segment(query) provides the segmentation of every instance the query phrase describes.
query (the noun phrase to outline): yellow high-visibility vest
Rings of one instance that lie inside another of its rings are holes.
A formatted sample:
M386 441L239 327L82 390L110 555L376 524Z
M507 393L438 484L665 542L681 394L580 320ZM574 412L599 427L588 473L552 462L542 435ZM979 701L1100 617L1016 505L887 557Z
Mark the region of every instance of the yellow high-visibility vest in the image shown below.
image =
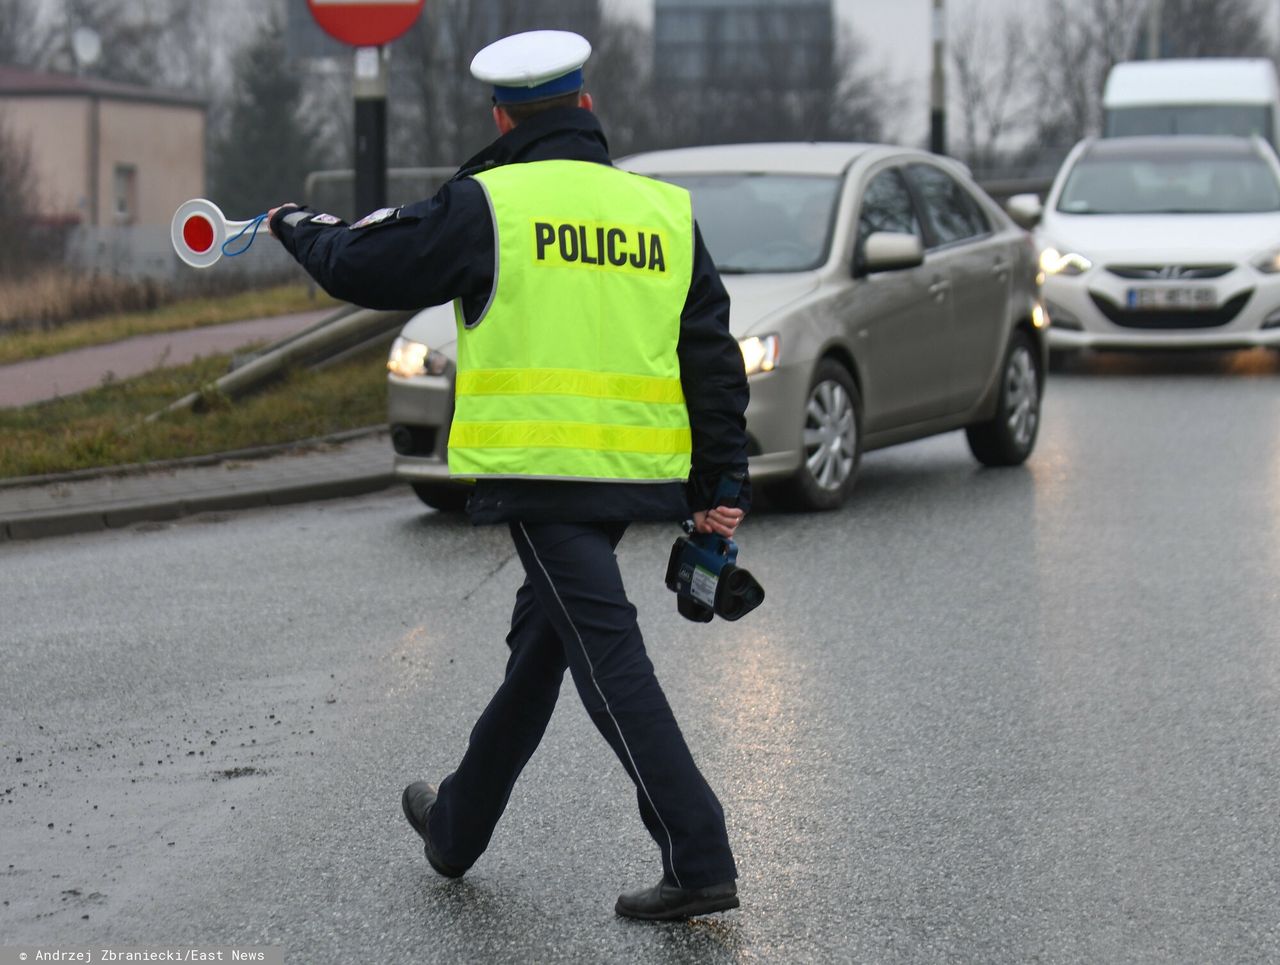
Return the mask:
M459 333L455 407L449 441L450 475L463 478L506 477L622 481L685 481L690 467L691 438L676 349L692 271L693 223L689 194L681 188L591 162L552 160L502 166L474 176L487 194L496 231L494 290L482 315L468 326L460 302L455 304Z

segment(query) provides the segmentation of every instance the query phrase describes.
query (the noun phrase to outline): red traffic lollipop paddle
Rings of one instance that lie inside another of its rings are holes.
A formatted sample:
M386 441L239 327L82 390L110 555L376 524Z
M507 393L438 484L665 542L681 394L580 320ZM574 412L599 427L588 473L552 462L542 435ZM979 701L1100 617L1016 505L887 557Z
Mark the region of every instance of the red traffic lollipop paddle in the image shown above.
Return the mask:
M260 219L244 221L228 221L215 203L201 198L187 201L178 207L171 222L171 239L175 252L189 266L197 268L209 268L221 259L224 253L223 249L229 237L235 237L238 233L252 229Z

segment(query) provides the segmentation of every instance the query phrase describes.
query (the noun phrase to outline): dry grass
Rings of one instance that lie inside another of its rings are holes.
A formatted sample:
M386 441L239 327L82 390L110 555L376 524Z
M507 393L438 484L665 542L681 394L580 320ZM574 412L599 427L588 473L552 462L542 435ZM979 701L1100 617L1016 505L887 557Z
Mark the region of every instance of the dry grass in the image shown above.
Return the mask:
M18 277L0 278L0 327L8 329L46 328L73 319L114 312L155 309L166 299L165 288L156 282L74 272L59 266L40 269Z
M0 365L32 359L139 335L173 331L301 311L334 307L338 304L322 293L314 294L301 284L288 284L260 290L173 300L168 293L146 282L125 282L109 278L85 279L71 274L51 273L22 281L0 280ZM58 313L70 304L82 305L85 317L94 311L110 313L82 321L56 321ZM35 306L52 320L37 323L15 321L39 316L29 314L22 306Z
M261 394L234 404L223 403L202 414L184 413L170 415L150 424L144 417L227 372L228 357L211 357L180 368L162 369L134 379L109 383L89 392L22 409L0 410L0 477L15 477L191 456L286 442L382 423L386 421L385 350L380 347L360 357L322 371L295 373Z

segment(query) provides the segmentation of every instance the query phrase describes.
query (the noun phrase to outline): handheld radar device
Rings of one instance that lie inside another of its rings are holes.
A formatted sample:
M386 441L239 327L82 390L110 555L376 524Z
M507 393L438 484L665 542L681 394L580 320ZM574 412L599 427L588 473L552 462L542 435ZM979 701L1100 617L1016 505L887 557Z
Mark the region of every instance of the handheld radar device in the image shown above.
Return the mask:
M737 565L738 548L734 541L713 533L696 533L691 519L683 525L688 535L677 539L672 547L665 579L667 587L677 594L677 610L683 617L695 622L709 622L716 616L734 622L764 603L765 590L749 571ZM736 504L741 487L741 477L730 476L721 481L713 505L731 506Z

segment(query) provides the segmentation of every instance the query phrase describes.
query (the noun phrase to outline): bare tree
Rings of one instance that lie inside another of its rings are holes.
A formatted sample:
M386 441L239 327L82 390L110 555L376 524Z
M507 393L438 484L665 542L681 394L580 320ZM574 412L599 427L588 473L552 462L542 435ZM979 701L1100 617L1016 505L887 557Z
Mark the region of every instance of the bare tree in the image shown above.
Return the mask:
M596 111L607 134L613 155L618 157L652 147L661 121L662 111L652 95L652 35L642 24L610 17L603 20L595 36L591 38L594 50L587 67L586 86L593 96Z
M435 0L427 5L417 24L395 48L392 83L410 96L393 99L393 109L401 112L392 119L392 128L398 132L391 145L392 154L417 164L458 165L495 136L489 113L489 91L470 76L469 67L473 55L485 45L509 33L536 28L573 30L591 39L599 36L601 19L597 0Z
M38 15L38 0L0 0L0 64L35 66L43 64L50 54L53 41L49 33L40 26Z
M870 142L901 139L901 132L895 129L890 118L903 116L907 99L906 87L892 79L884 68L870 61L866 41L846 25L842 25L835 51L835 82L827 110L828 120L823 137L839 140L865 141Z
M1167 57L1266 56L1271 53L1272 41L1266 29L1262 4L1256 0L1217 0L1213 3L1206 3L1201 0L1164 0L1161 46L1162 53Z
M273 18L262 25L251 41L239 50L235 63L236 82L227 127L213 141L210 157L210 181L214 195L229 212L260 212L283 199L300 197L305 177L316 165L323 148L315 133L313 119L302 110L302 82L285 58L283 24Z
M1009 11L993 17L986 5L980 2L965 8L953 22L950 46L953 85L953 102L957 103L962 138L959 156L976 172L989 172L996 168L1019 130L1026 128L1026 119L1033 103L1033 95L1024 82L1033 59L1032 48L1028 42L1028 27L1020 11Z
M1132 57L1147 0L1078 0L1074 3L1051 3L1042 11L1041 28L1034 44L1039 70L1036 78L1038 119L1035 140L1040 143L1069 144L1101 128L1101 95L1107 73L1114 64Z
M209 86L211 55L208 4L197 0L61 0L49 25L50 45L40 65L67 72L75 72L112 81L185 90L205 94ZM101 41L102 56L95 64L77 66L72 48L72 39L78 27L95 30Z
M9 275L26 266L33 253L30 242L38 207L38 183L29 145L14 134L0 117L0 276Z

